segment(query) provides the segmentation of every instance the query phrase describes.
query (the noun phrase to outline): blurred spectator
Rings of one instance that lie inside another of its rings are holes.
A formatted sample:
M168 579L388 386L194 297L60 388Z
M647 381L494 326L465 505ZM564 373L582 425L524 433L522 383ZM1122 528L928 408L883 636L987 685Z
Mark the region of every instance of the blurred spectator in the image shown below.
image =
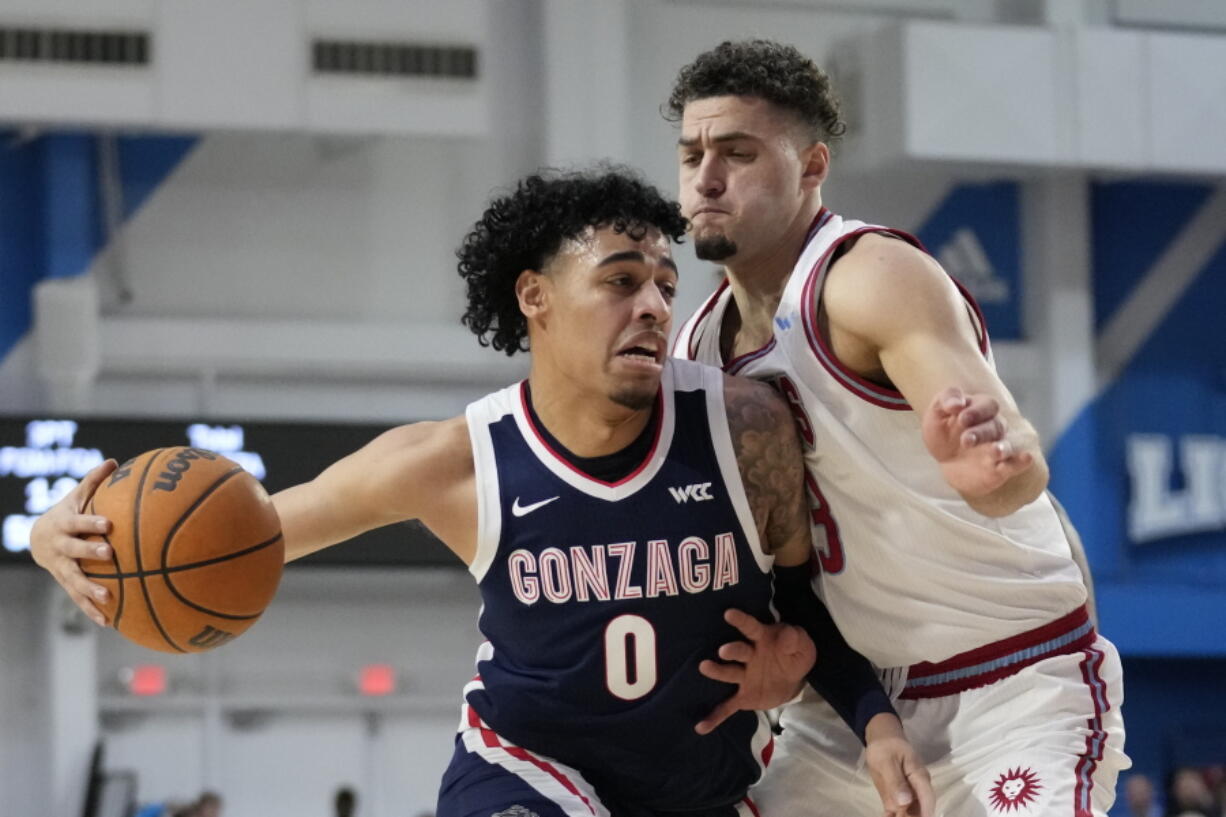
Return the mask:
M1129 817L1161 817L1162 812L1155 800L1153 784L1149 777L1143 774L1132 774L1125 781L1124 791Z
M356 812L356 794L352 788L345 786L337 790L335 796L335 813L336 817L353 817Z
M1185 767L1176 770L1172 777L1168 792L1166 813L1167 817L1216 817L1212 795L1200 770Z
M223 801L221 797L216 792L206 791L200 795L196 805L196 813L193 817L221 817Z

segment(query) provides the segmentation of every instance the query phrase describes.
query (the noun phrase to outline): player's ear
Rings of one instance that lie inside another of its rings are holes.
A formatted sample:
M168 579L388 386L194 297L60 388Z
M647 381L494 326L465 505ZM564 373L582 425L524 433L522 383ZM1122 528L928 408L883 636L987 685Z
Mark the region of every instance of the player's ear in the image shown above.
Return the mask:
M520 309L523 315L529 319L540 317L547 308L548 302L548 289L546 276L537 270L525 269L520 274L515 285L515 290Z
M803 165L802 169L801 184L803 189L810 190L820 187L824 182L829 171L830 161L830 154L828 146L824 142L818 141L801 150L800 158Z

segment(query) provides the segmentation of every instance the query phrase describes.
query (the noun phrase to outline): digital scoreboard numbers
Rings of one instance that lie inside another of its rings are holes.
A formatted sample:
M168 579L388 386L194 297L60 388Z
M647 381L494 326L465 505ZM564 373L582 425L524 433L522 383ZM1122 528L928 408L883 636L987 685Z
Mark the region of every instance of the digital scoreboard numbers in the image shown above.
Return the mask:
M4 550L11 554L28 551L30 530L36 518L74 489L81 477L106 459L98 448L77 446L75 442L79 424L70 420L30 420L24 426L24 438L21 445L6 444L0 447L0 479L4 480L4 491L0 499L0 510L4 512L2 532ZM13 488L19 489L20 502L13 501Z
M24 418L0 418L0 517L3 521L0 564L32 564L29 549L30 532L35 520L72 490L86 473L109 457L122 461L154 448L186 445L215 451L235 461L263 483L269 494L311 479L336 460L360 448L385 429L376 426L279 423L220 423L163 421ZM400 524L374 531L301 560L308 564L411 566L434 565L460 566L458 561L419 524Z

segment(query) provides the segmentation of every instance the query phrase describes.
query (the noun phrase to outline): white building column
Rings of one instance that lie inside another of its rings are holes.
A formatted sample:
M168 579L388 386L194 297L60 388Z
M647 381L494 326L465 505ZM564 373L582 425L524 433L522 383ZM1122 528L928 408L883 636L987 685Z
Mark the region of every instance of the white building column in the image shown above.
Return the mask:
M1032 339L1043 376L1034 378L1035 386L1047 390L1033 405L1038 407L1031 418L1048 450L1081 410L1093 399L1096 389L1092 270L1092 248L1088 178L1084 173L1063 170L1022 183L1022 231L1025 290L1024 318L1027 336Z

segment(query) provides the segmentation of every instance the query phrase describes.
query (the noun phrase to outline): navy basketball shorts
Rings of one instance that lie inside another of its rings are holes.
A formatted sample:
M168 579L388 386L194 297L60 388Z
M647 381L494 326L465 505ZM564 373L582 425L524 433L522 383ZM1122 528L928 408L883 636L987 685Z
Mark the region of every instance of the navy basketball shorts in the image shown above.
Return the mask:
M511 744L486 727L464 728L457 736L454 755L442 779L435 817L668 817L668 813L605 802L578 771L557 761ZM760 817L754 805L747 798L738 803L714 809L684 812L685 817Z

